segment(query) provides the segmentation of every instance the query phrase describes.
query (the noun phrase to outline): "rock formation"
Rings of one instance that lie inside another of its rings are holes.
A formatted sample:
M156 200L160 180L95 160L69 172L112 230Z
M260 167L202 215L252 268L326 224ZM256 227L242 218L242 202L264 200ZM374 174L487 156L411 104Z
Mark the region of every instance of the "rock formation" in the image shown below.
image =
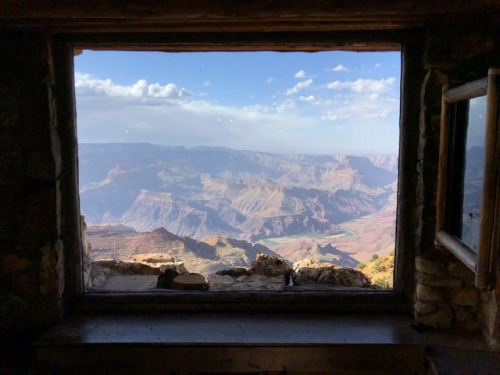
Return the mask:
M295 285L314 284L327 284L332 286L353 287L359 287L366 288L371 286L371 280L360 271L355 269L337 266L327 263L316 263L309 259L305 259L294 263L292 276L293 284Z
M261 253L258 253L256 260L252 264L250 271L251 274L256 274L271 277L283 275L285 282L287 286L290 282L292 270L286 262L286 261L279 257L269 255Z

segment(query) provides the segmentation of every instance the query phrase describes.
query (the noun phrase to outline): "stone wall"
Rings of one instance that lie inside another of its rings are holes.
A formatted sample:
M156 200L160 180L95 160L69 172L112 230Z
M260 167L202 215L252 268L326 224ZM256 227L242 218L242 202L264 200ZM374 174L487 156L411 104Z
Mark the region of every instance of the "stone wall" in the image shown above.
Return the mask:
M420 257L416 257L416 289L415 318L418 323L440 329L449 329L453 328L469 330L475 330L479 328L478 318L479 302L479 292L474 286L474 274L458 260L452 258L447 262L440 262Z
M417 186L422 220L420 253L416 260L416 279L414 315L418 323L440 329L483 329L488 340L495 348L500 332L500 315L498 311L498 292L480 292L474 288L474 274L445 249L435 246L434 240L436 209L436 198L440 116L442 86L446 84L457 85L487 76L488 67L500 66L500 40L494 27L486 22L462 24L436 25L429 28L426 40L424 63L427 73L421 92L420 134L419 147L419 182ZM466 34L461 35L459 30L467 30Z
M59 238L57 203L57 158L52 149L52 140L56 137L55 102L52 98L51 52L47 41L37 34L1 32L0 37L0 241L0 362L17 360L15 353L2 347L7 339L10 344L24 340L29 342L37 333L58 322L61 314L60 306L63 278L63 267L62 244Z

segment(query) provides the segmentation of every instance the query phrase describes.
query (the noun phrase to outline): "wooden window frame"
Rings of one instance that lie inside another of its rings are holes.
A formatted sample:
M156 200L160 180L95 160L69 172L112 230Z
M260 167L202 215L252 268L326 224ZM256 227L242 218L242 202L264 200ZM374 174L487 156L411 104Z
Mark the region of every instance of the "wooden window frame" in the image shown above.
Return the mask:
M436 234L436 245L446 248L475 273L475 286L481 290L492 289L495 284L497 266L496 262L498 250L500 246L500 135L499 97L500 69L490 69L487 77L453 88L444 87L442 99L438 180ZM461 221L461 207L457 208L456 201L463 201L464 177L464 167L466 139L467 117L469 106L469 100L483 96L487 97L485 147L485 164L484 177L480 209L479 243L477 253L459 239L457 235Z
M160 310L164 311L209 310L316 311L411 311L414 274L415 237L419 219L410 213L416 210L416 193L414 187L417 182L418 136L419 89L424 77L419 61L422 51L421 39L414 34L377 32L365 33L337 33L333 36L328 32L300 33L292 32L235 34L226 32L209 34L190 33L174 34L170 33L90 34L62 34L54 38L53 49L56 88L55 92L58 103L58 121L60 125L61 149L64 162L61 182L61 201L62 237L65 244L65 289L63 301L70 311L102 311L115 310L138 311ZM395 255L394 288L390 290L316 292L178 292L112 293L84 293L83 282L78 186L78 169L73 68L73 52L86 48L96 50L159 51L312 51L331 50L370 51L401 50L402 66L400 110L400 133L398 187L397 230Z

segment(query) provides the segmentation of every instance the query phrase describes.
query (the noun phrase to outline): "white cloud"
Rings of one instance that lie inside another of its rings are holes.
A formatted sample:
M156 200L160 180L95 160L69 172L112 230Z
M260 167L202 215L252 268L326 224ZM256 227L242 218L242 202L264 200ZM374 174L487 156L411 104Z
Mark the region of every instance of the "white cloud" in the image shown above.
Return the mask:
M148 86L147 96L151 96L157 98L180 98L190 96L190 94L187 90L183 89L178 89L176 85L171 83L167 84L168 85L162 86L157 83Z
M391 78L377 80L369 79L359 79L355 81L335 81L328 84L326 88L336 90L347 89L353 91L357 93L377 93L386 92L390 90L390 89L397 80L393 77L389 77Z
M328 111L322 118L324 120L328 120L332 121L341 120L364 119L372 119L380 117L388 117L390 109L382 106L374 105L370 106L365 103L360 103L350 106L340 107L335 110Z
M313 104L318 104L318 100L317 102L315 95L309 95L307 96L300 96L299 100L305 102Z
M274 106L276 113L280 114L292 112L296 107L295 101L291 99L287 99L282 102L278 103L274 103Z
M376 63L374 66L375 69L376 67L376 69L381 67L381 64L380 63Z
M342 123L355 121L359 122L360 126L369 126L370 123L384 122L391 118L391 121L397 121L397 115L399 110L398 101L398 89L394 87L397 80L393 77L378 80L370 79L358 79L354 81L343 81L337 80L326 85L327 89L336 90L336 95L328 101L329 105L323 106L326 110L322 117L323 120Z
M341 64L338 65L331 70L337 72L344 71L350 71L350 68L347 67Z
M299 78L301 79L305 77L305 71L303 70L301 70L297 72L294 76L295 78Z
M311 79L307 79L309 80L302 81L298 83L292 88L285 91L285 95L291 95L296 93L309 86L313 83L313 80Z
M247 106L242 108L243 110L249 114L256 113L270 113L271 111L271 110L268 106L262 105L253 105L251 106Z
M174 83L169 83L163 86L158 83L148 84L148 81L142 79L131 85L119 85L114 83L109 79L96 79L87 74L75 73L75 87L80 95L103 95L112 97L155 98L178 99L190 96L190 92L183 88L178 88Z
M267 78L266 83L267 84L269 84L275 81L275 78L271 76Z

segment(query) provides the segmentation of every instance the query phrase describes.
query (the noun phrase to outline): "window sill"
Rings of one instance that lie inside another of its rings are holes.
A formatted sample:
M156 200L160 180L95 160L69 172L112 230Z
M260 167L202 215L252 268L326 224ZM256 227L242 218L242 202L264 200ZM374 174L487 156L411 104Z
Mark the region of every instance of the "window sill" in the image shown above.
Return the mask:
M128 312L135 311L201 311L205 312L216 311L226 311L308 312L393 312L406 313L411 311L411 305L403 295L391 290L383 291L379 290L359 291L354 292L351 288L335 291L272 292L217 292L157 291L138 293L84 293L70 304L77 312L118 311Z
M402 315L291 313L201 313L193 312L163 313L158 312L141 314L121 313L99 313L74 315L42 336L37 345L38 364L49 373L55 371L73 373L86 373L94 371L142 369L146 373L154 373L155 369L189 372L232 371L254 372L259 371L338 371L351 374L363 373L388 374L418 373L423 365L423 347L420 342L420 335L411 328L412 319Z

